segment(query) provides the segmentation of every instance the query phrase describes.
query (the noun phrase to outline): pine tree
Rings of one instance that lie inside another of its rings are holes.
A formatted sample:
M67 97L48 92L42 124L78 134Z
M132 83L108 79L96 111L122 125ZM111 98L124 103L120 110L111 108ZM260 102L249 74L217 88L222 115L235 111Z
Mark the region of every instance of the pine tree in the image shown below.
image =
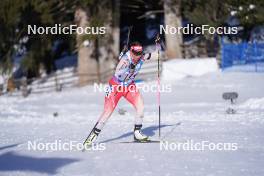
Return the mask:
M2 0L0 7L0 40L1 44L0 49L0 62L1 66L5 72L11 70L13 61L15 55L23 55L22 65L25 71L28 75L37 76L40 64L43 64L48 72L52 71L54 68L54 60L56 53L52 52L52 46L54 42L59 39L62 40L67 40L74 41L72 37L70 36L42 35L27 35L27 25L48 26L53 26L55 22L63 24L68 24L72 22L74 12L73 5L76 1L69 1L55 0L51 1L33 0Z
M206 24L215 27L221 26L225 26L229 17L233 15L235 17L239 20L240 24L244 29L244 39L248 40L249 36L249 32L256 26L263 25L264 21L264 17L263 13L264 9L264 1L244 0L196 0L194 1L182 0L183 15L189 19L193 23L196 25L201 25ZM205 35L209 39L213 39L212 35Z
M54 61L61 54L57 51L55 52L53 48L55 41L61 41L67 44L66 48L70 52L78 50L83 41L90 40L90 43L99 42L98 46L107 46L108 53L113 53L109 41L113 40L110 34L101 39L99 35L84 35L76 41L76 34L70 35L27 35L27 25L48 26L54 26L55 23L65 25L75 24L75 20L74 16L77 10L82 8L89 17L89 26L113 26L111 11L113 7L112 1L104 0L100 1L92 0L49 0L45 1L41 0L2 0L0 6L0 65L4 72L11 71L14 62L13 60L15 55L23 55L24 58L22 64L24 71L30 76L38 76L39 68L42 64L48 72L55 70ZM83 56L93 58L99 63L99 54L96 55L89 55ZM94 53L100 50L97 48L88 48Z
M181 10L181 0L164 0L164 13L165 25L166 25L174 27L180 27L182 26L181 21L182 21ZM182 51L181 46L183 42L182 39L182 34L167 34L165 35L166 41L166 53L169 59L170 58L182 58Z

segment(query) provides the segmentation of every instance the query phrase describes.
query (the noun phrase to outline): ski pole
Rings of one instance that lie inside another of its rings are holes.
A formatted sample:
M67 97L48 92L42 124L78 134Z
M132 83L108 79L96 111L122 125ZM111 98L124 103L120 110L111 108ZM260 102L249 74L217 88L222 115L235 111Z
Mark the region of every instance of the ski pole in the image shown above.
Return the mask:
M130 39L130 35L131 31L133 28L133 26L130 26L129 29L127 39L126 46L128 47Z
M160 98L160 47L161 49L160 42L160 38L159 34L158 34L155 41L156 45L156 48L158 52L158 70L157 79L158 91L157 95L158 107L158 111L159 127L158 125L159 129L159 139L161 135L161 113Z
M125 44L119 56L119 61L123 55L127 52L130 39L130 34L133 27L134 26L130 26L128 30L127 40L126 41L126 46Z

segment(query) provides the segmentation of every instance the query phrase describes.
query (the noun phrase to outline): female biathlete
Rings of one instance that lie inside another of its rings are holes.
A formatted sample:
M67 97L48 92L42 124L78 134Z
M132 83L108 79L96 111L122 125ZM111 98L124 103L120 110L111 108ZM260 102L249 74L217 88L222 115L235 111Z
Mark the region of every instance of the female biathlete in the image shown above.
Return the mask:
M130 47L130 48L121 58L116 68L115 72L113 76L109 81L109 86L105 96L104 110L91 132L85 141L83 145L91 145L95 141L109 117L110 117L116 106L121 97L123 97L129 102L133 105L136 111L134 131L134 140L139 142L143 142L148 140L148 136L144 135L141 131L143 119L143 115L144 105L143 99L136 86L134 80L136 76L139 72L145 60L144 59L143 49L142 45L138 42L133 42ZM150 54L149 56L148 60L150 58Z

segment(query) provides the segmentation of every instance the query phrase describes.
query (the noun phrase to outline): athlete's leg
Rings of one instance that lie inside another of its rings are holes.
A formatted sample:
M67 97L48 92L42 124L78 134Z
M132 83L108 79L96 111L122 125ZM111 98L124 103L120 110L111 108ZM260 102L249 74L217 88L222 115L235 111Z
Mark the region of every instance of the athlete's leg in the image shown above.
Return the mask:
M148 140L148 136L144 135L141 131L143 119L144 113L144 105L143 98L137 89L135 85L131 85L130 87L124 96L135 108L136 110L135 122L134 133L134 140L139 141L144 141Z
M131 84L133 85L128 86L128 92L127 90L124 96L134 107L136 111L135 122L136 125L142 125L143 118L144 116L144 103L143 98L140 93L135 84Z
M110 117L114 110L118 102L122 96L122 92L118 91L117 88L110 86L106 93L105 98L104 108L103 112L100 117L98 121L97 128L101 130L105 124L106 122Z
M137 85L133 84L128 87L128 92L127 90L124 96L135 108L136 110L135 122L134 133L134 140L139 141L144 141L148 140L148 136L144 135L141 131L144 114L144 105L143 98L136 87L136 86Z
M95 126L85 141L84 144L89 146L94 142L104 126L106 122L109 118L114 110L119 100L123 95L121 91L120 93L115 87L113 87L110 85L106 93L104 107L103 113L101 115Z

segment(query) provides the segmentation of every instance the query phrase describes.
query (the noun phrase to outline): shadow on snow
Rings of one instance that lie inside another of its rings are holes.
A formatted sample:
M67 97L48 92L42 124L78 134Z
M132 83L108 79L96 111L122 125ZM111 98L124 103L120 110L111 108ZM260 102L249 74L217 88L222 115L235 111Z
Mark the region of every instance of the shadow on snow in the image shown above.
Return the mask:
M152 126L142 129L143 133L149 136L150 136L150 137L155 135L155 131L159 129L159 127L157 126ZM126 133L117 137L102 141L99 143L105 143L114 141L124 138L131 136L133 137L134 132L133 134L133 132L129 132L127 133ZM161 128L173 126L178 126L182 123L180 121L179 123L171 125L161 125Z
M15 144L14 144L0 147L0 150L4 150L10 148L16 147L21 144L19 143Z
M9 151L0 155L0 172L3 171L27 171L43 173L49 174L51 175L56 174L58 169L66 165L79 161L80 160L75 159L65 158L58 158L54 157L52 158L48 157L44 158L29 156L25 156L12 152Z

